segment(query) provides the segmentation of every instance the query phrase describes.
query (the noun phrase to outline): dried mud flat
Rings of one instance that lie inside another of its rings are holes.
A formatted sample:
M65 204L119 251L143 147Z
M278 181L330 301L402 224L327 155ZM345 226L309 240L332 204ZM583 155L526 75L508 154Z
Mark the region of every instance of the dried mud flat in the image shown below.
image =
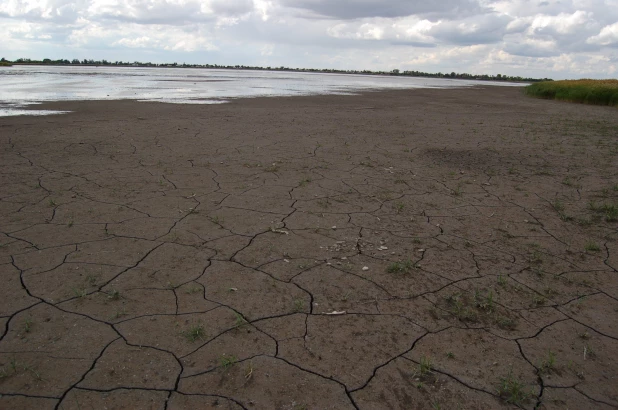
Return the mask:
M74 113L45 117L0 118L0 409L494 409L498 408L601 409L618 408L618 116L615 109L528 99L517 88L497 87L455 90L415 90L367 93L359 96L327 96L241 100L222 105L188 106L130 102L67 102L48 105Z

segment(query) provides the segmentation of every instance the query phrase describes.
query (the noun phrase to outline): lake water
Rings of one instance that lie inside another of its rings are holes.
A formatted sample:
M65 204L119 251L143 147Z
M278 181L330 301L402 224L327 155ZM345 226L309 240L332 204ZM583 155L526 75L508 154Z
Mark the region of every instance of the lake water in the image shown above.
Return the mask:
M523 85L511 83L408 77L264 71L175 68L103 67L57 66L14 66L0 68L0 116L21 115L42 115L63 113L59 111L33 110L24 107L42 102L69 100L109 100L128 99L174 103L208 104L225 102L229 99L264 96L285 96L323 94L350 94L374 89L440 88L497 85Z

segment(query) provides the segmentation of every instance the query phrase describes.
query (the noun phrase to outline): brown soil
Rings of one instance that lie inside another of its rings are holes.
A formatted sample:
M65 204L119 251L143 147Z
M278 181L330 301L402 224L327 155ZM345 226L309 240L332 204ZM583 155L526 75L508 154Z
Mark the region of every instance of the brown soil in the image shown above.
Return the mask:
M65 102L47 106L75 112L51 117L0 117L0 409L494 409L498 408L581 409L618 408L618 208L618 119L617 110L525 98L518 88L489 87L473 89L375 92L357 96L326 96L239 100L223 105L173 105L131 102Z

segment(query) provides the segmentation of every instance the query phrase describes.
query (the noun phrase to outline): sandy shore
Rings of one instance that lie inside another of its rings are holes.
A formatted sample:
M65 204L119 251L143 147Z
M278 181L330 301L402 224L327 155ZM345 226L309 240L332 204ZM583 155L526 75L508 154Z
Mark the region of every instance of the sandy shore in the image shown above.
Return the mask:
M0 409L494 409L498 408L609 409L618 405L618 110L526 98L518 88L490 87L473 89L388 91L360 95L248 99L220 105L176 105L130 101L49 103L43 107L75 111L65 115L0 118Z

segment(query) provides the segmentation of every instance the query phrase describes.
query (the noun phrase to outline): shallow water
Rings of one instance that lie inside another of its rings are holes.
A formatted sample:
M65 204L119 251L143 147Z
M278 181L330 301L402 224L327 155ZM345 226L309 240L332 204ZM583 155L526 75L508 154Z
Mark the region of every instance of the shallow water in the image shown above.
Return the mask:
M54 66L14 66L0 68L0 116L15 115L38 115L63 113L59 111L29 110L23 107L41 102L69 100L108 100L129 99L175 103L208 104L225 102L231 98L325 94L347 94L373 89L437 88L464 87L479 85L520 85L494 82L408 77L264 71L179 68L167 68Z

